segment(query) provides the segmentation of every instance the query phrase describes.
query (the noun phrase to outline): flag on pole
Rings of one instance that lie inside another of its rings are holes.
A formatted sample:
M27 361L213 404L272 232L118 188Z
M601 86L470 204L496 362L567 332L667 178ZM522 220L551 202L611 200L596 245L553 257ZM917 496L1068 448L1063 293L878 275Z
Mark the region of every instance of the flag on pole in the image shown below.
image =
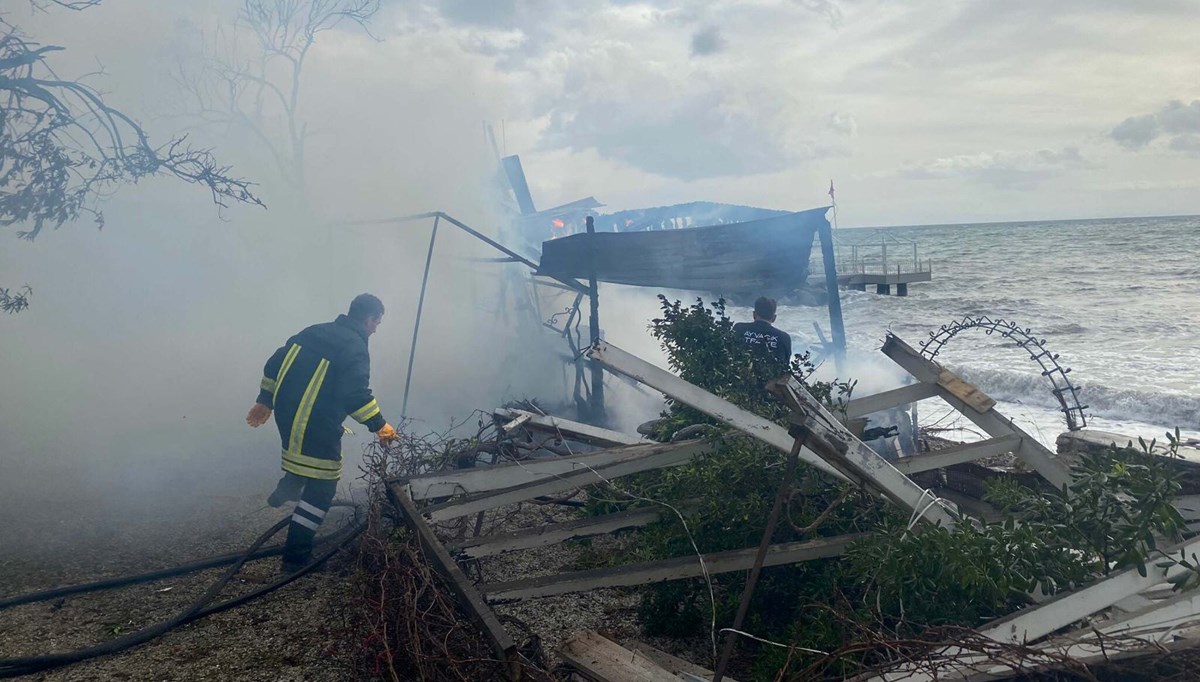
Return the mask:
M833 181L831 178L830 187L828 193L831 199L831 201L835 201L835 190Z

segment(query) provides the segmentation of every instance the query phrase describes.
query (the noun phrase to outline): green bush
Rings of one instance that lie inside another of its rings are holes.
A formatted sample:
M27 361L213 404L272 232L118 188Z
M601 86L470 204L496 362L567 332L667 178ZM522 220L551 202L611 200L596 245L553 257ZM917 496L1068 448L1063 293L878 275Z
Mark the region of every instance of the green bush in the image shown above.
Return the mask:
M918 637L928 626L976 626L1028 604L1033 589L1048 594L1074 589L1112 571L1156 561L1158 541L1178 539L1184 523L1170 503L1180 490L1178 478L1159 462L1124 450L1083 457L1070 487L1059 491L1031 490L1006 480L989 486L987 498L1005 513L1001 523L959 525L955 532L921 523L912 526L909 514L801 463L773 543L868 531L873 535L852 545L844 557L765 569L759 581L744 629L771 640L822 651L834 651L868 631ZM760 540L783 470L785 453L739 434L723 431L711 437L717 449L682 466L621 479L619 491L596 489L585 510L593 515L665 500L682 512L689 532L671 512L641 531L625 555L591 559L625 563L752 547ZM661 297L663 314L650 327L679 376L744 408L784 426L789 412L765 391L765 383L789 372L832 409L840 408L854 384L811 382L813 368L806 356L796 355L788 366L750 348L734 335L722 302L684 306ZM647 587L640 612L643 627L651 634L685 636L708 635L714 609L718 628L731 623L745 579L743 572L712 576L711 588L705 580L676 581ZM739 649L752 661L743 670L754 679L777 679L815 660L813 655L745 642ZM656 428L661 441L692 424L716 424L711 418L673 401ZM850 655L826 669L834 679L851 671L858 659ZM1199 566L1186 584L1200 582Z

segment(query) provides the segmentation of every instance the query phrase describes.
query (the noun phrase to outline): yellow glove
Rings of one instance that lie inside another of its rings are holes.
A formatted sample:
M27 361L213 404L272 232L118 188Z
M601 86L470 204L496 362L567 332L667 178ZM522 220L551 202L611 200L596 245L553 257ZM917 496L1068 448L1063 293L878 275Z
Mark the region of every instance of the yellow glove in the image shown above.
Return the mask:
M272 413L272 409L260 403L255 403L248 413L246 419L247 424L252 427L256 428L264 424L270 417Z
M385 425L376 432L376 436L381 443L387 445L394 441L398 440L399 436L394 428L391 424L385 423Z

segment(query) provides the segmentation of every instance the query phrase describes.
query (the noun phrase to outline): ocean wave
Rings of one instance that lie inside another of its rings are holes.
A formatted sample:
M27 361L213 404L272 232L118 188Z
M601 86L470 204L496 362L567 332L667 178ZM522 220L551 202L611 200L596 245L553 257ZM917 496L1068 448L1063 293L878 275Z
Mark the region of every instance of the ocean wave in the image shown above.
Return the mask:
M1170 428L1177 427L1187 430L1200 430L1200 396L1162 392L1155 392L1090 383L1079 382L1079 402L1086 406L1085 414L1116 420L1138 421ZM1050 380L1037 373L969 366L959 367L948 367L976 385L994 399L1056 409L1060 406L1051 390Z

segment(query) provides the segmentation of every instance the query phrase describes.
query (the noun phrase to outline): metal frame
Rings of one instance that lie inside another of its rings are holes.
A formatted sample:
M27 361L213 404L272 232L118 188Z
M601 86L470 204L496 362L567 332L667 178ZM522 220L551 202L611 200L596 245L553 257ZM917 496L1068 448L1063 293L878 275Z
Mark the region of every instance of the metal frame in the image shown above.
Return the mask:
M1052 386L1051 391L1057 400L1066 419L1068 430L1075 431L1087 427L1085 411L1088 406L1081 404L1078 398L1078 388L1072 384L1068 376L1072 369L1058 364L1059 355L1045 349L1046 339L1038 339L1029 328L1022 329L1017 323L998 318L993 319L986 315L978 317L967 316L942 326L938 331L929 333L929 338L921 342L921 353L930 360L934 359L945 345L960 332L971 329L981 329L988 335L999 332L1002 337L1012 340L1016 346L1027 351L1031 359L1040 366L1042 376L1047 378Z

